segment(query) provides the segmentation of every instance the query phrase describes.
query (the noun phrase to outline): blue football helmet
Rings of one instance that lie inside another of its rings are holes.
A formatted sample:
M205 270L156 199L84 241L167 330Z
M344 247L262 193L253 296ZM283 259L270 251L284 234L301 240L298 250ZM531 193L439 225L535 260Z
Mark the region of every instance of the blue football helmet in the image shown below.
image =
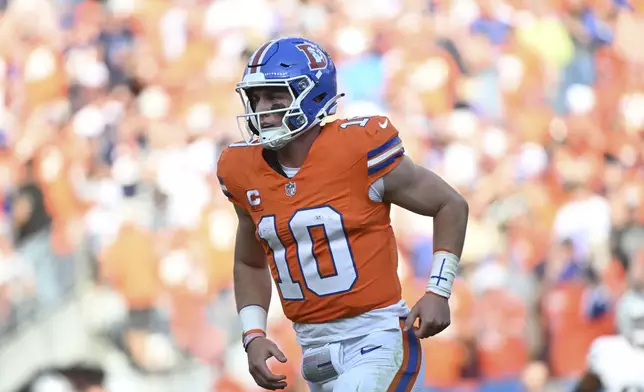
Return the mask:
M245 141L251 145L261 145L265 148L276 150L282 147L306 131L317 125L327 116L335 113L338 99L345 94L337 94L336 68L328 53L314 42L303 38L281 38L264 43L250 58L243 75L242 81L236 85L236 92L240 95L245 110L244 114L237 116L239 128ZM249 90L258 87L276 87L285 88L290 92L292 99L291 107L279 109L257 112L249 100ZM284 113L281 127L261 128L260 116L272 113Z

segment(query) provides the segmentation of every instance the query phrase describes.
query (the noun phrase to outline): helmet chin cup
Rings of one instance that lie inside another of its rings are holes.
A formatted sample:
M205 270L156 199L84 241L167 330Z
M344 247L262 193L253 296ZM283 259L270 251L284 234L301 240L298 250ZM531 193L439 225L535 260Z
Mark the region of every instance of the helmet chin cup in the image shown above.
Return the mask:
M285 146L288 142L292 140L292 135L289 130L282 126L268 129L260 131L259 140L263 147L272 150L277 150Z

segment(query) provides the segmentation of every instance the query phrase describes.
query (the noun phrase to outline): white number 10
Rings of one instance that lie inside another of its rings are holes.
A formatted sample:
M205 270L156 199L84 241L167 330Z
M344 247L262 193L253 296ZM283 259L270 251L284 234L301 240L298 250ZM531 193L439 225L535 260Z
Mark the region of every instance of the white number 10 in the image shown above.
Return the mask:
M298 262L304 279L304 283L307 289L318 296L325 296L347 292L352 288L357 279L357 273L352 253L344 227L342 215L330 206L324 206L307 209L302 209L295 212L289 221L289 229L296 245ZM300 283L293 280L286 256L286 249L278 234L274 215L268 215L261 218L257 226L258 234L271 248L278 275L277 285L284 300L304 300L304 295ZM322 277L314 251L314 242L309 230L314 227L323 227L331 259L337 274L330 276Z

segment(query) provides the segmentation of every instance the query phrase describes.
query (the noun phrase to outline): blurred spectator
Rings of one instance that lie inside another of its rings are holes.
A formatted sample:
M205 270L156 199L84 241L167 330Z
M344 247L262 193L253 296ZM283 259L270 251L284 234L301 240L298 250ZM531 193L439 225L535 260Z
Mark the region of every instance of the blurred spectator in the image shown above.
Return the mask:
M11 203L11 208L13 213L12 218L14 226L14 243L19 246L31 237L45 230L49 229L51 223L51 219L45 207L43 193L34 176L34 168L32 162L28 162L24 169L25 173L23 183L18 189Z
M46 392L50 391L71 392L101 392L105 391L104 386L105 373L102 369L91 366L83 365L76 365L63 368L53 368L47 371L37 375L23 388L18 392Z
M490 263L477 270L472 282L476 298L474 307L476 310L474 315L477 325L476 340L480 370L480 376L485 380L480 387L480 391L510 391L521 390L521 374L529 362L529 354L526 303L508 289L510 275L506 268L498 263Z
M629 274L629 282L635 291L644 292L644 249L640 249L636 254L633 260L633 264Z

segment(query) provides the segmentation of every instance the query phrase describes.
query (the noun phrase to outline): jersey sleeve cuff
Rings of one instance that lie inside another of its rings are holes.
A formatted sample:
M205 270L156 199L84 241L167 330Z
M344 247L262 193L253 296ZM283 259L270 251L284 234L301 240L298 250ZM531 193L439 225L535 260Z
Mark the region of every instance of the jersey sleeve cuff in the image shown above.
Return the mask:
M227 198L232 199L233 197L233 195L229 192L227 187L224 183L223 179L222 178L218 176L218 179L222 192Z
M243 209L245 209L244 205L238 200L235 197L230 191L220 176L218 176L218 179L222 192L227 199L232 203Z
M368 175L372 180L383 176L395 168L400 161L405 152L402 141L398 135L396 135L381 145L369 151L367 155L367 160Z

